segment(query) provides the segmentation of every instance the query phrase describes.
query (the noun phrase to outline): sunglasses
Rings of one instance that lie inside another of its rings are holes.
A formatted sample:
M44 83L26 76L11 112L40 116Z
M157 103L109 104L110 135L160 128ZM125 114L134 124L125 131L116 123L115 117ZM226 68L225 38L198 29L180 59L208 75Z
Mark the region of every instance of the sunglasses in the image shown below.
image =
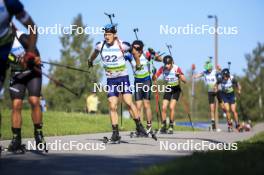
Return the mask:
M141 47L137 47L133 46L133 48L137 51L142 51L142 48Z

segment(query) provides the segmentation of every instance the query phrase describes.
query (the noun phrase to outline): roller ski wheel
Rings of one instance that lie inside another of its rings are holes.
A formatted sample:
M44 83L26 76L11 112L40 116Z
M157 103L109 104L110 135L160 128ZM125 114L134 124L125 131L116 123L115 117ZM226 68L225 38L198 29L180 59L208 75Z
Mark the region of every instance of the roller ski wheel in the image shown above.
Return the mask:
M120 137L116 140L114 140L110 138L110 139L107 137L103 137L103 143L108 144L108 143L113 144L120 144L121 142L121 137L119 136Z

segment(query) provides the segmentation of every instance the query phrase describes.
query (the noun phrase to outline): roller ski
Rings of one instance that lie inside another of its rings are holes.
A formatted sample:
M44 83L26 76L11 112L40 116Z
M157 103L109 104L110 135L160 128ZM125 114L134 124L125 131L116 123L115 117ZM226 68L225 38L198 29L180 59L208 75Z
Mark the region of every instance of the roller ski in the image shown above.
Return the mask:
M148 128L148 131L146 131L141 123L140 122L137 126L137 127L135 132L131 132L130 134L130 138L141 137L149 137L150 134L151 136L151 138L157 141L158 140L155 133L152 131L151 127Z
M34 134L35 138L36 146L36 150L34 151L38 151L48 153L48 149L45 141L44 138L43 134L41 130L36 130Z
M151 126L146 128L148 129L144 132L141 132L141 133L137 131L133 132L130 133L130 137L132 138L135 137L133 138L138 137L147 137L152 136L150 137L156 141L157 141L157 138L155 132L154 133L151 127Z
M16 154L23 154L27 151L26 149L26 145L21 143L21 137L19 137L14 135L12 140L7 149L4 149L4 151L6 151Z

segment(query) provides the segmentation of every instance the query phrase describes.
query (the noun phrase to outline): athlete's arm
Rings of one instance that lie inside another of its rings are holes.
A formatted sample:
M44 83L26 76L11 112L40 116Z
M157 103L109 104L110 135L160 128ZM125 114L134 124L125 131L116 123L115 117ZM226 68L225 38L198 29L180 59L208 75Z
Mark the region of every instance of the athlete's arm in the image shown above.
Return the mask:
M154 82L155 81L159 78L158 77L163 73L163 67L160 67L156 73L157 74L154 74L152 78Z
M137 52L138 53L132 53L133 56L135 60L136 64L136 69L141 69L142 65L141 67L140 60L141 54ZM131 61L132 61L132 60L131 59Z
M236 79L232 79L232 83L235 88L237 89L237 93L240 94L241 92L241 86Z
M95 49L91 55L89 60L87 60L93 62L99 54L99 51Z
M100 52L103 46L104 45L100 42L97 42L94 50L90 57L87 61L87 65L90 67L94 66L93 65L93 61L96 59Z
M26 11L23 12L18 14L17 13L16 17L24 26L25 27L28 29L30 28L35 29L33 28L37 26L35 24L34 22L30 16L28 15ZM27 52L34 52L35 50L37 39L37 32L33 32L35 31L30 29L29 31L29 35L28 44Z
M185 77L182 73L180 76L179 74L180 80L184 83L186 83L187 82Z
M203 73L197 73L199 74L195 74L191 77L194 79L195 79L199 78L203 76Z
M181 69L182 68L177 67L179 68L175 71L176 75L180 80L181 81L184 83L186 83L186 79Z
M18 21L20 21L20 23L24 25L25 29L26 27L29 31L29 34L28 47L26 51L28 52L32 52L34 53L37 40L37 32L34 32L34 30L36 27L36 26L29 14L25 11L23 6L21 2L18 0L7 0L6 3L8 10L10 14L15 16ZM28 29L33 29L31 30Z
M153 49L149 48L147 52L146 51L146 56L149 61L152 59L156 60L154 61L162 62L163 61L163 57L159 55L159 53L154 51Z

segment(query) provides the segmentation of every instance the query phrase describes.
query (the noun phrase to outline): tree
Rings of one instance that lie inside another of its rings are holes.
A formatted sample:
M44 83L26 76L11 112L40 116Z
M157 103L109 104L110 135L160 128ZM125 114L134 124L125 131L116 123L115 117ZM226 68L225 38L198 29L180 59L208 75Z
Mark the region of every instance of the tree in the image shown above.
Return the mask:
M98 70L98 65L93 68L89 69L90 73L86 73L78 72L63 68L57 67L51 67L50 75L55 78L62 82L80 95L79 96L75 96L64 89L63 88L55 87L54 83L50 81L44 89L44 95L47 100L49 108L58 110L69 111L83 111L86 105L85 100L88 94L92 91L93 87L93 83L97 83L100 78L101 74ZM58 63L66 65L72 66L83 69L87 69L87 60L92 50L92 41L89 36L84 33L77 33L75 29L71 34L64 34L60 39L62 45L61 54L61 58ZM73 21L73 25L84 28L84 25L82 21L82 16L78 15Z
M263 109L264 85L263 81L264 75L264 45L259 43L258 42L258 46L253 50L252 54L248 54L244 57L246 57L247 65L247 69L244 70L245 74L245 76L240 78L240 82L242 86L242 94L238 104L240 108L240 112L243 117L244 120L248 119L255 120L259 120L259 119L263 120Z

